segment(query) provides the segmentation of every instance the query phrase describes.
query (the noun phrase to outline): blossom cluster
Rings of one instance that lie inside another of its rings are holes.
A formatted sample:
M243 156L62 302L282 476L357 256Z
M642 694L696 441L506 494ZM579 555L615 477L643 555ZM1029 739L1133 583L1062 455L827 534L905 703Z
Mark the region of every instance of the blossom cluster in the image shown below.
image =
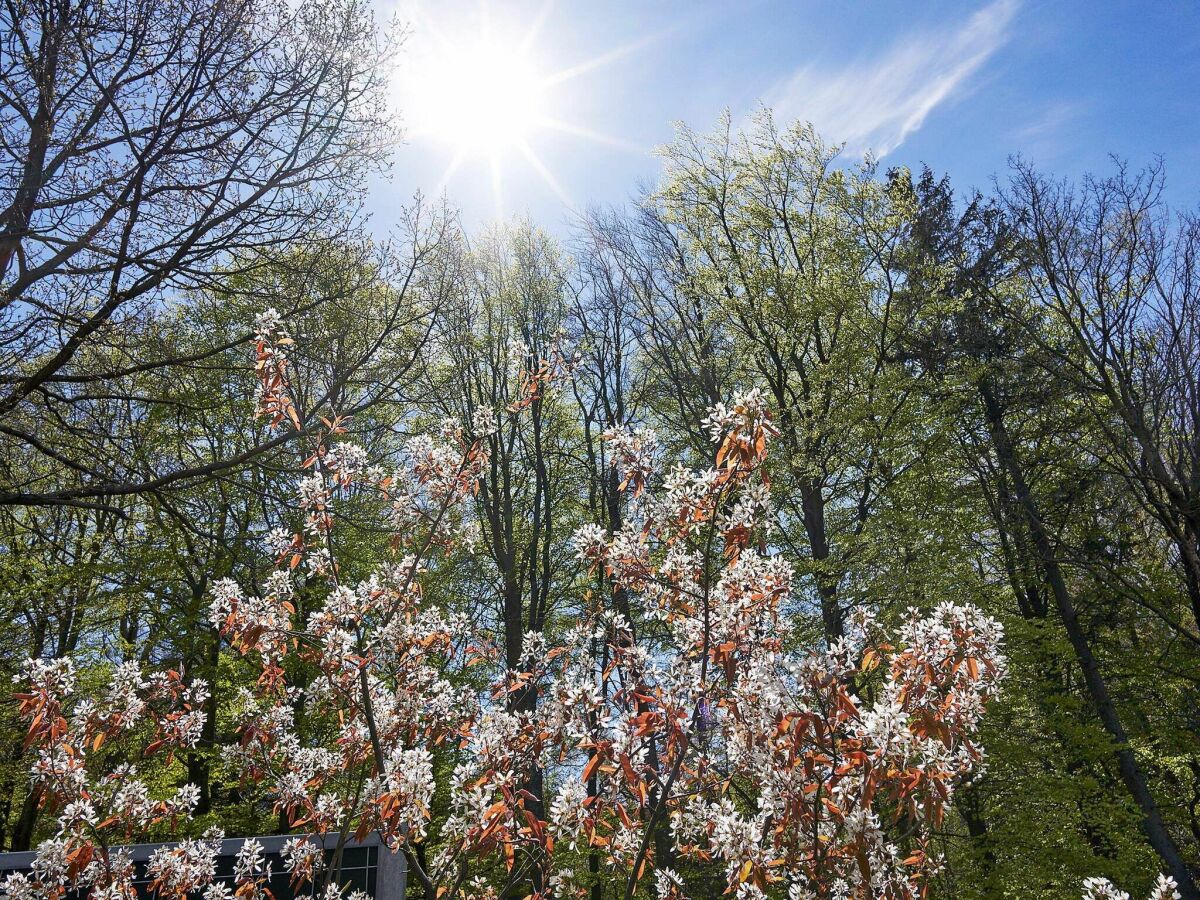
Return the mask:
M1095 877L1085 879L1084 883L1083 900L1130 900L1129 894L1116 888L1111 882L1104 878ZM1160 874L1157 878L1147 900L1180 900L1181 895L1177 889L1176 883L1172 877Z
M79 679L72 659L29 659L17 679L26 689L15 695L20 703L20 716L29 723L26 742L38 752L29 774L42 806L56 814L55 835L39 844L31 873L12 873L3 882L3 894L16 900L59 897L68 890L85 890L98 900L132 899L134 870L128 854L108 848L160 821L177 822L190 816L200 798L198 788L187 783L167 795L155 796L135 765L122 760L195 747L203 730L208 687L201 679L188 680L177 670L144 674L134 662L120 663L108 673L107 688L92 698L78 695ZM164 895L180 896L203 887L211 879L212 865L201 860L201 850L185 850L152 863L150 873Z
M272 307L265 310L256 317L255 333L256 372L258 383L256 398L256 414L268 419L272 428L280 426L286 419L299 429L300 421L288 389L288 367L287 348L294 343L282 326L282 318L276 309Z
M613 466L618 472L621 479L619 489L623 491L627 490L636 496L641 494L650 478L658 470L655 455L658 445L657 435L652 429L644 427L632 428L618 425L604 431L602 437L608 444L613 455Z

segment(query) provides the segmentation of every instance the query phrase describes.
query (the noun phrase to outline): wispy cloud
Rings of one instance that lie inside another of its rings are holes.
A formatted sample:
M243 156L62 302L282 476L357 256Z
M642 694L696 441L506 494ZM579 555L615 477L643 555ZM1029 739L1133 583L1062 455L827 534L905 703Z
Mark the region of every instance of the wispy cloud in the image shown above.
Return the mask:
M810 120L827 139L846 143L847 151L855 155L870 151L879 158L897 148L909 135L918 130L936 107L953 97L1007 40L1020 0L994 0L958 26L906 36L876 58L865 59L834 72L806 66L766 93L764 101L780 119Z
M1011 133L1011 141L1021 153L1040 163L1044 164L1059 157L1069 146L1068 136L1078 129L1080 122L1089 111L1084 103L1076 101L1055 100L1047 103L1030 119Z

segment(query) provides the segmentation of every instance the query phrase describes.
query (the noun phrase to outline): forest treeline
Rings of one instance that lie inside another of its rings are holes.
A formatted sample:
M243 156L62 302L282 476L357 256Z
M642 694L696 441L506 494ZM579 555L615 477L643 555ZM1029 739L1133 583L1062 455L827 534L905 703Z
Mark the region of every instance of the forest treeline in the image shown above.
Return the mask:
M484 626L516 668L531 636L567 632L606 583L571 540L585 524L620 533L629 511L606 431L651 428L671 461L713 466L709 409L757 387L777 429L767 466L773 507L771 545L796 571L779 638L792 649L837 645L862 609L888 624L947 600L970 603L1003 624L1009 677L981 724L987 767L958 793L931 846L944 856L931 897L1071 897L1092 874L1144 895L1162 871L1194 898L1200 835L1200 220L1167 208L1160 163L1066 181L1017 159L989 192L954 191L949 176L848 160L809 127L760 116L747 128L678 129L656 187L628 206L587 213L559 240L525 220L468 232L447 205L417 198L383 239L366 236L358 203L389 152L380 95L385 47L358 2L269 7L246 2L82 4L45 0L0 11L0 623L0 680L19 681L25 658L75 657L83 681L101 692L117 663L174 668L211 685L200 743L150 774L161 787L189 782L200 788L189 834L217 822L231 835L286 832L292 825L234 774L222 749L235 742L235 707L260 674L209 621L214 585L226 578L253 595L272 564L262 545L276 528L300 529L298 449L336 415L372 465L390 467L414 435L521 406L524 426L479 431L488 456L469 504L469 537L423 583L426 602ZM28 850L52 831L15 701L0 704L0 850ZM296 428L280 433L256 415L255 320L271 307L287 332ZM339 562L347 577L364 576L392 553L381 507L365 499L336 506ZM451 810L440 791L430 805L430 853ZM550 387L533 398L515 372L554 369ZM625 596L629 626L653 631L656 623ZM449 749L434 764L454 769Z

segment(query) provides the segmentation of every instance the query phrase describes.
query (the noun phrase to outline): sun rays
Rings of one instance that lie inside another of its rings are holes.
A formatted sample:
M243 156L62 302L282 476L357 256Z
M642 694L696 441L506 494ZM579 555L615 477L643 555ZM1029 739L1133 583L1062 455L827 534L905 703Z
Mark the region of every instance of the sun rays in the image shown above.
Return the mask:
M418 6L411 10L413 41L407 65L398 74L398 89L410 141L431 143L446 148L450 158L436 184L436 193L446 192L457 175L475 166L485 171L490 179L496 216L505 216L505 173L513 164L533 171L568 209L575 206L541 151L547 136L555 134L624 151L641 154L646 148L560 117L559 110L571 102L571 89L585 76L645 46L652 38L645 38L548 71L541 63L537 47L553 5L547 2L523 29L512 29L512 23L494 21L485 2L476 21L449 29L434 18L430 7Z

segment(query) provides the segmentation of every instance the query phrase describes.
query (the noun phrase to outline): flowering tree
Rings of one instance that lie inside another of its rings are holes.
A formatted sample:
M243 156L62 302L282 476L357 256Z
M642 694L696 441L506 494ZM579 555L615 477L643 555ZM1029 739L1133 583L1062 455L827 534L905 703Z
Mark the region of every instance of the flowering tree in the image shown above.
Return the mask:
M574 536L579 558L613 590L635 599L653 627L633 632L623 614L601 593L585 597L575 626L555 639L531 632L518 668L476 623L436 610L422 595L422 577L470 533L470 503L487 456L482 441L502 417L523 416L528 398L504 410L479 410L469 430L448 422L437 437L414 438L394 471L371 465L333 417L307 451L296 493L304 524L298 533L270 533L274 569L255 593L223 580L214 589L211 617L235 651L256 662L261 676L237 701L240 740L226 751L229 763L266 793L294 827L319 836L380 834L388 846L405 853L414 876L432 897L494 898L522 889L535 898L587 896L579 850L600 851L625 898L651 888L662 898L683 898L689 879L711 870L738 897L914 897L922 894L939 861L928 844L958 786L981 770L978 722L1005 675L999 624L970 607L944 602L926 615L912 609L893 635L863 614L847 636L822 652L794 651L786 642L779 603L791 593L791 570L771 549L769 485L764 466L775 429L758 392L714 408L705 424L717 448L710 470L663 469L652 433L618 427L607 434L630 513L616 534L586 525ZM60 896L67 887L90 887L95 896L131 897L131 865L107 847L142 824L184 813L192 801L186 786L174 797L152 800L128 767L104 768L103 745L117 736L147 736L146 754L188 745L200 731L203 686L185 687L179 672L148 677L122 667L104 703L70 702L73 681L69 661L30 664L31 691L21 697L48 802L61 812L56 837L42 845L33 877L14 876L5 889L15 897ZM347 584L337 562L335 507L356 494L372 494L388 503L393 555L379 571ZM270 311L258 325L259 409L276 429L298 428L288 385L288 339ZM216 834L163 851L151 867L157 890L177 897L205 886L215 898L226 889L212 883ZM336 896L338 863L307 837L296 837L284 857L297 883L314 882ZM432 816L435 752L456 761L435 853L417 856ZM248 841L238 865L238 895L249 900L264 891L261 850ZM525 398L553 388L548 367L527 374ZM300 740L293 715L301 704L323 743ZM298 683L283 664L289 654L303 658L314 676ZM529 793L533 772L545 773L546 798ZM536 692L536 706L509 702ZM671 846L655 846L665 824Z
M320 444L308 462L314 473L301 484L301 505L308 511L304 534L279 540L277 569L262 600L251 601L226 582L214 606L214 617L243 652L258 652L264 663L260 705L251 707L241 753L246 773L272 779L277 800L296 822L324 832L351 824L361 833L378 828L389 841L408 847L423 836L433 789L431 749L455 741L465 753L454 775L444 847L427 868L412 863L426 887L486 893L484 885L467 881L469 857L494 850L505 860L512 882L527 877L537 892L575 893L576 873L555 864L555 841L603 847L630 895L655 864L649 838L660 819L668 819L681 858L723 863L730 886L748 895L781 881L797 896L825 894L837 883L875 895L910 896L930 872L926 832L940 821L955 784L975 769L982 755L972 740L985 702L1003 675L998 625L972 610L945 605L927 620L913 614L895 646L883 641L870 621L860 622L861 641L791 660L779 640L778 604L790 591L789 568L766 551L768 488L762 466L774 430L757 393L712 412L708 425L719 446L716 468L699 474L677 468L654 496L645 491L657 468L648 434L615 430L610 437L638 518L615 536L587 526L576 536L581 559L604 570L615 587L634 593L665 627L665 638L641 647L627 640L628 622L601 603L554 647L534 634L518 671L497 666L498 652L462 622L453 623L421 605L418 572L448 542L483 461L481 445L464 443L460 429L446 428L441 442L415 442L406 474L365 471L347 445ZM369 484L392 500L401 563L355 587L340 585L330 543L332 495ZM320 677L304 689L306 701L338 717L337 750L305 751L291 735L279 658L292 643L319 665ZM259 346L263 410L282 426L290 416L281 339L267 322ZM293 631L292 575L301 562L330 585L329 598L300 634ZM447 670L480 662L497 669L493 691L480 697L456 687ZM533 813L535 799L522 786L535 768L560 775L547 822ZM684 882L665 866L655 874L660 893L679 896ZM540 697L536 712L514 712L507 698L535 689ZM609 662L598 675L590 646L599 638ZM486 410L473 430L493 428L496 411ZM589 798L582 784L598 775L602 788ZM651 767L646 752L652 737L661 749ZM855 696L859 682L873 693L870 703Z
M1004 675L999 625L970 608L945 603L925 618L912 611L896 639L888 642L869 618L859 617L856 636L817 653L791 654L781 639L779 604L791 591L791 570L769 550L768 487L763 465L774 428L757 391L715 408L705 424L717 445L715 468L696 473L677 466L656 495L642 491L657 466L646 432L612 433L625 488L635 497L632 521L615 536L585 527L577 537L581 558L604 569L615 587L635 593L650 616L663 624L663 638L653 645L632 646L623 640L625 622L601 611L611 661L603 676L616 690L590 693L590 705L567 689L561 707L591 755L583 773L600 772L604 786L576 819L576 832L608 848L610 864L622 871L628 897L653 863L648 830L666 816L681 859L721 864L730 890L746 897L762 896L771 885L785 886L791 897L916 895L936 862L926 847L929 830L939 824L956 784L977 770L983 754L973 741L984 704ZM683 897L683 878L661 866L655 874L659 896ZM659 768L648 772L644 754L649 734L659 736ZM570 807L559 796L554 812Z
M109 849L155 823L189 816L199 796L196 787L186 783L170 797L154 798L134 765L111 760L164 755L195 745L203 725L207 686L197 679L187 686L177 670L145 676L134 663L121 664L114 672L107 692L95 699L79 697L74 663L66 658L49 661L28 660L23 675L29 690L17 694L22 716L30 722L26 742L39 751L31 773L43 804L57 814L56 835L39 845L32 874L11 874L3 884L4 895L19 900L36 897L59 898L69 889L86 889L98 900L132 897L133 861L127 853ZM200 840L157 855L150 865L151 878L164 895L180 896L211 883L219 834Z

